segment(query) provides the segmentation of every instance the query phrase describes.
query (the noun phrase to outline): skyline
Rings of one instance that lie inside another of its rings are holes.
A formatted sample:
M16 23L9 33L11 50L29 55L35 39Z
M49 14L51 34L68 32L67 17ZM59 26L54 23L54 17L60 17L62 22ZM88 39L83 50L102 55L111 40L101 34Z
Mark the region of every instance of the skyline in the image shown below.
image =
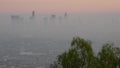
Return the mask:
M34 10L37 12L47 13L54 12L58 13L61 12L79 13L103 13L106 12L104 13L118 12L119 14L120 10L120 0L83 0L85 1L81 0L0 0L0 12L30 12Z

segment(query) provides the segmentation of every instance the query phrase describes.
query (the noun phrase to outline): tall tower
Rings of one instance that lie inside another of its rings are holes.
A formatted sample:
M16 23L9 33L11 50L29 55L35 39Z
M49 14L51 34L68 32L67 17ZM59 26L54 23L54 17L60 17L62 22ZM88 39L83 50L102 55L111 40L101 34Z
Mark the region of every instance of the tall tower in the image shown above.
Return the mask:
M35 15L35 11L32 11L32 17L36 16Z
M68 15L66 11L64 14L64 17L68 17L66 16Z
M30 19L34 19L35 17L35 11L33 9L32 14L30 17Z

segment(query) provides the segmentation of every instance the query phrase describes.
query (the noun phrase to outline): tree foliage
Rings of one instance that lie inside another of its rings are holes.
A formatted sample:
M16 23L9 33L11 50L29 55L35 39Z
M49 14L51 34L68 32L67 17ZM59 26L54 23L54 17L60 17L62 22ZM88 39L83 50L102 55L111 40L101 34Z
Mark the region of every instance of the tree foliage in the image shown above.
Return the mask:
M97 55L95 55L92 48L92 44L91 41L83 39L78 37L74 37L71 43L71 46L69 50L59 55L58 56L56 61L52 64L51 64L50 68L120 68L120 48L118 47L114 47L113 44L108 43L104 44L100 51L99 51Z

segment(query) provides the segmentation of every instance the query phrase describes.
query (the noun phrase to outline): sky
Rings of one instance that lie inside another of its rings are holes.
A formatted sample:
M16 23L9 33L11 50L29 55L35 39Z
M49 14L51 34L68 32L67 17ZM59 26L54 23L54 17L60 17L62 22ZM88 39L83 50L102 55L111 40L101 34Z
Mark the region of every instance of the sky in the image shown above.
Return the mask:
M53 12L66 12L79 13L83 12L87 13L85 12L89 13L104 12L120 12L120 0L0 0L0 12L32 12L30 11L35 10L37 12L42 12L46 13Z

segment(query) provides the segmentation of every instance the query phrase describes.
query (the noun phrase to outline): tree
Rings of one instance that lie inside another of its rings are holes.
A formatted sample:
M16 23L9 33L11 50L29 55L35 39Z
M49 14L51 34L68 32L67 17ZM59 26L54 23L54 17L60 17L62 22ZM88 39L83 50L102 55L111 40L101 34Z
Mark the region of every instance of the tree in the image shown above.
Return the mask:
M58 55L57 60L57 61L52 64L51 67L52 68L120 68L120 48L116 47L113 47L113 44L108 43L103 45L102 49L101 49L99 53L98 51L98 55L95 56L92 48L91 41L83 39L78 37L74 37L71 43L71 46L69 50L65 52L60 55Z
M78 68L89 68L87 67L91 68L94 68L94 61L95 63L94 57L95 59L94 55L91 45L91 41L82 39L83 38L75 37L74 37L72 41L71 46L72 48L76 49L79 54L79 57L81 62L80 63L80 67Z
M113 47L113 44L107 43L105 44L104 44L101 50L98 54L98 58L102 67L103 68L120 68L120 48L116 47Z

